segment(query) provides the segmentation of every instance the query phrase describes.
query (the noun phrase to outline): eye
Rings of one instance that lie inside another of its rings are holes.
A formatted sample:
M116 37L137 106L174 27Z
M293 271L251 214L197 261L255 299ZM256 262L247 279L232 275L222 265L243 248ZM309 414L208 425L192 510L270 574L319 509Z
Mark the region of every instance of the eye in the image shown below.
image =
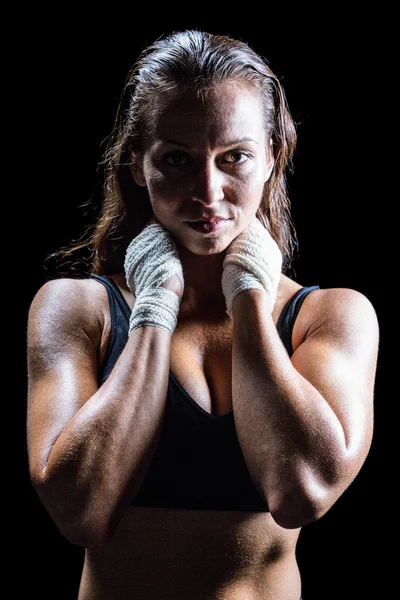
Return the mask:
M230 152L225 156L233 158L233 160L227 160L228 163L235 164L241 164L245 162L246 162L249 157L246 153L245 153L241 151L235 150Z
M164 156L162 160L167 164L171 166L180 166L188 163L189 162L189 158L187 154L183 152L179 151L175 151L169 153Z

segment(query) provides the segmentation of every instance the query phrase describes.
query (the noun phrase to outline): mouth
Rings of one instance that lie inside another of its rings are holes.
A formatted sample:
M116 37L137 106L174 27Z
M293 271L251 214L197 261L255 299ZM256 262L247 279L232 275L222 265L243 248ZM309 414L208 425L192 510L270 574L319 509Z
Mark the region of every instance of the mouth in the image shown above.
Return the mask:
M228 223L230 219L216 219L211 221L205 221L187 222L188 225L194 230L200 233L204 234L208 234L213 233L219 230L223 227Z

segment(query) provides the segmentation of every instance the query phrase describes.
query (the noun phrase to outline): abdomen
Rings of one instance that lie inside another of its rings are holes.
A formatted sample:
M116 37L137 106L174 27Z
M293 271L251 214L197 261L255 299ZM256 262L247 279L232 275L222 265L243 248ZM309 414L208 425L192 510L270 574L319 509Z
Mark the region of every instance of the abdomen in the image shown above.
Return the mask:
M295 549L300 530L286 530L276 524L269 513L234 511L211 511L153 508L130 506L122 519L111 543L97 550L91 548L86 550L84 565L78 600L280 600L299 600L301 591L300 578L295 556Z

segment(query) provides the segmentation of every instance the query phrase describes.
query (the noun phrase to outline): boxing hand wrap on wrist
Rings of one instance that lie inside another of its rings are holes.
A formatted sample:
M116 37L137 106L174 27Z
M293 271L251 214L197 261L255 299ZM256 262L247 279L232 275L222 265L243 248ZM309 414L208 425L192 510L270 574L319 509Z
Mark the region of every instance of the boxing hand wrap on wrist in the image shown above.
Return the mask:
M226 302L228 315L232 318L232 304L234 299L240 292L250 289L258 289L263 290L267 293L270 305L272 311L276 298L277 289L281 275L282 257L279 247L268 231L255 216L246 229L230 243L227 249L223 264L222 287Z
M154 223L144 228L132 241L127 248L124 264L127 285L135 297L136 301L130 317L129 330L129 336L135 328L145 325L150 325L164 328L173 333L176 326L180 303L180 297L172 291L161 286L168 278L175 274L179 277L184 288L184 280L182 266L176 244L169 231L159 224Z

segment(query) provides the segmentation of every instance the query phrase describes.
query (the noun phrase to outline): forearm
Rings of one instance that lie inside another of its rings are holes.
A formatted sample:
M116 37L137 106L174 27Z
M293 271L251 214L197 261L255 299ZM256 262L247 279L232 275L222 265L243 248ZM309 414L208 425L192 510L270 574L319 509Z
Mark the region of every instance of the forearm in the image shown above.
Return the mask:
M260 290L248 290L238 295L233 302L233 334L232 365L233 407L238 438L251 476L256 486L268 504L272 515L291 526L314 520L320 511L324 511L330 487L338 481L346 449L343 429L337 417L318 390L295 369L284 347L274 324L266 295Z
M107 538L138 491L153 457L161 429L165 409L170 361L171 333L159 327L146 326L137 328L131 335L107 380L74 416L59 436L51 450L38 492L54 519L69 539L84 544L86 536L89 544L92 539L96 541Z

